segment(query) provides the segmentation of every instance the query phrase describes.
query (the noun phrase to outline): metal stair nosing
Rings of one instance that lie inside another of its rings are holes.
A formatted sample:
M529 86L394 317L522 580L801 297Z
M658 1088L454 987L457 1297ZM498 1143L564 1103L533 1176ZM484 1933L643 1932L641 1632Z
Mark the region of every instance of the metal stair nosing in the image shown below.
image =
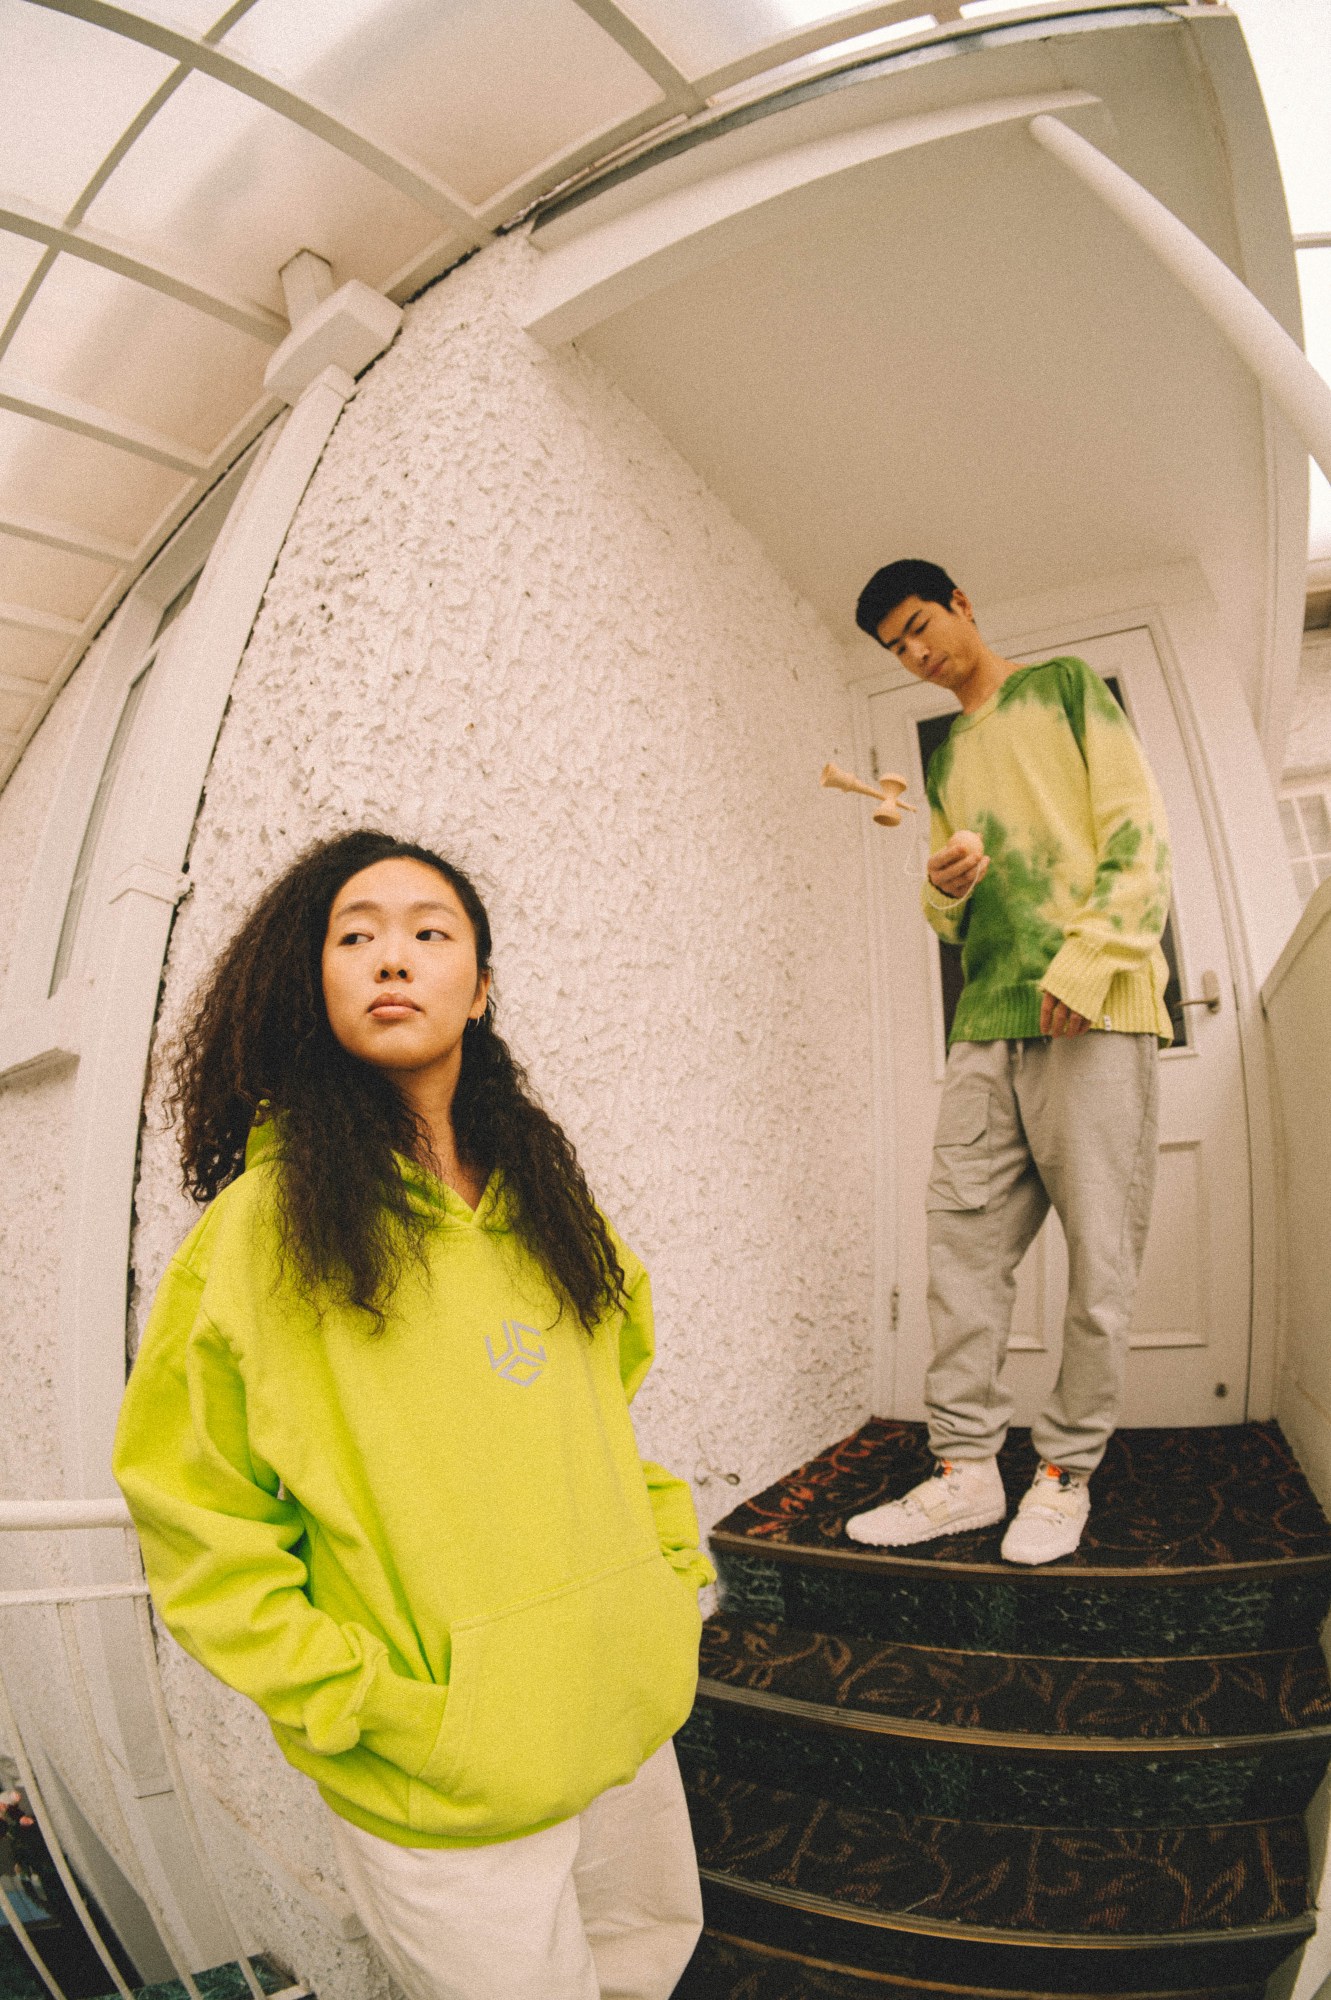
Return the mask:
M825 1964L845 1973L888 1972L906 1984L923 1983L970 1996L988 1991L1004 2000L1021 2000L1032 1991L1032 1966L1048 1968L1040 1986L1053 1996L1100 1995L1119 1990L1137 2000L1159 1993L1211 2000L1221 1982L1252 1986L1269 1976L1316 1928L1312 1910L1264 1924L1170 1933L1063 1933L1015 1931L898 1911L877 1910L781 1885L761 1882L704 1865L700 1870L709 1931L748 1943L745 1931L727 1920L726 1901L762 1907L763 1945L807 1957L811 1944ZM927 1968L883 1963L890 1952L909 1959L914 1941L928 1948ZM1131 1979L1135 1963L1145 1984ZM1004 1959L1010 1963L1010 1976L1000 1972ZM1236 1958L1247 1961L1240 1973Z
M857 2000L893 2000L893 1996L909 1995L909 2000L923 2000L924 1993L939 2000L1077 2000L1074 1996L1045 1987L1017 1989L929 1980L926 1988L913 1976L857 1968L709 1927L707 1943L731 1949L749 1959L799 1967L854 1983ZM1129 1990L1119 1988L1096 1995L1093 2000L1197 2000L1196 1990L1176 1987ZM1204 2000L1263 2000L1264 1980L1259 1986L1246 1979L1237 1984L1214 1984L1208 1987Z
M1131 1737L1048 1735L929 1722L877 1712L814 1702L802 1698L743 1687L700 1675L697 1694L701 1701L772 1714L809 1730L828 1730L929 1743L979 1751L1057 1758L1176 1758L1201 1761L1213 1757L1290 1752L1326 1745L1331 1760L1331 1722L1266 1733L1200 1737Z

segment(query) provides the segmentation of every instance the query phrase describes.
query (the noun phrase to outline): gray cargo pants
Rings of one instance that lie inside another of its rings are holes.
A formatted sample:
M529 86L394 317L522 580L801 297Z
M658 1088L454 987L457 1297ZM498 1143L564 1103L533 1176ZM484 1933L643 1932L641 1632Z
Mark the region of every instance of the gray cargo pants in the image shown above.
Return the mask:
M1060 1371L1052 1395L1031 1430L1038 1455L1070 1471L1089 1472L1099 1463L1119 1413L1133 1300L1149 1222L1157 1153L1158 1063L1155 1037L1094 1031L1073 1037L954 1044L949 1054L928 1191L929 1306L933 1356L925 1387L931 1448L938 1457L981 1459L996 1453L1006 1434L1013 1404L1003 1376L1018 1265L1052 1204L1063 1226L1069 1254L1069 1290Z

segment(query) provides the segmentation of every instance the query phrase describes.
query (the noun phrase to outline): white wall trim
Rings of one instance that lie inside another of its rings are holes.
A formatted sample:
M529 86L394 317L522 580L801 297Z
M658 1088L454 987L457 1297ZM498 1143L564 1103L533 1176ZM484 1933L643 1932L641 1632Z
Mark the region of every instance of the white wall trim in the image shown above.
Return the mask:
M874 1415L887 1416L896 1410L897 1328L894 1323L893 1303L898 1294L900 1251L898 1224L899 1189L896 1154L896 1121L899 1115L892 1057L892 995L894 972L889 939L877 917L881 902L875 873L883 864L874 846L883 836L868 814L860 815L865 877L865 905L870 925L869 962L871 1053L869 1086L873 1115L873 1281L871 1301L871 1356L870 1407ZM849 689L857 775L869 775L874 751L869 699L885 683L882 671L851 682Z

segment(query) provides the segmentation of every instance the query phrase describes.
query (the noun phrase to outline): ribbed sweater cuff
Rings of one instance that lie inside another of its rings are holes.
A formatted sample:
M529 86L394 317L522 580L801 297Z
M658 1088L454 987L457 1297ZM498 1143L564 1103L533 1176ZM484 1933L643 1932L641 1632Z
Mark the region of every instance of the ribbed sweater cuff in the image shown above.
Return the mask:
M1095 1026L1102 1026L1106 998L1115 970L1101 949L1076 936L1066 938L1041 979L1041 987Z

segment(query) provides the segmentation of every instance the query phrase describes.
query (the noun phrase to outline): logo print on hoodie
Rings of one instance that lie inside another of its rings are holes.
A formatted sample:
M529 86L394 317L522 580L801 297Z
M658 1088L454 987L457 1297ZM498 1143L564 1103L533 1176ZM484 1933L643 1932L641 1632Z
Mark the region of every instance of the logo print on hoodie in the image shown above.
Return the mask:
M538 1379L544 1369L546 1354L538 1330L515 1321L504 1321L502 1327L503 1345L498 1350L488 1333L485 1339L491 1369L504 1379L519 1386L529 1386Z

